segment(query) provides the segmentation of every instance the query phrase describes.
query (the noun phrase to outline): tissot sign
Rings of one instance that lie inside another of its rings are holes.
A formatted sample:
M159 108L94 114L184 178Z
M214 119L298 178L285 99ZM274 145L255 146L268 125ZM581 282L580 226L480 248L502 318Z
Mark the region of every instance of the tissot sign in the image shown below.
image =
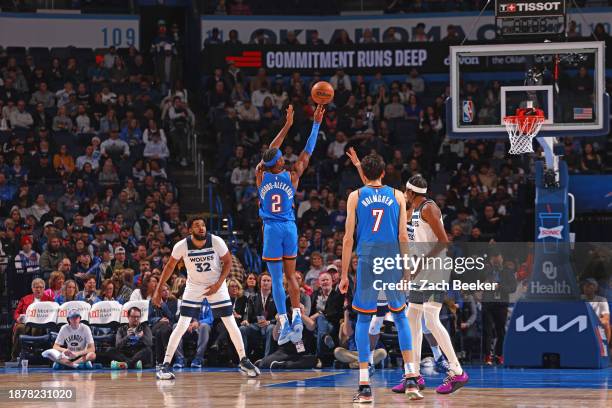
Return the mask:
M515 17L546 16L562 16L565 12L565 1L523 1L501 0L496 0L496 13L497 17Z

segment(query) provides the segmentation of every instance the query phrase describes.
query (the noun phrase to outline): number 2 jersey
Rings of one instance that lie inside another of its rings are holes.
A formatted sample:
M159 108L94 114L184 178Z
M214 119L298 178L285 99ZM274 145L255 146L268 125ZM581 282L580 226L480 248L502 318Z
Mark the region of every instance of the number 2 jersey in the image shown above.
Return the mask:
M222 272L222 267L220 258L227 254L228 248L223 239L207 232L205 244L202 248L197 248L192 241L191 235L181 240L174 245L171 256L178 260L183 259L187 272L187 285L209 286L217 282Z
M292 183L290 172L284 171L276 174L268 172L263 172L263 178L258 191L260 203L259 214L264 222L273 221L285 222L286 221L295 221L293 202L295 194L295 190Z

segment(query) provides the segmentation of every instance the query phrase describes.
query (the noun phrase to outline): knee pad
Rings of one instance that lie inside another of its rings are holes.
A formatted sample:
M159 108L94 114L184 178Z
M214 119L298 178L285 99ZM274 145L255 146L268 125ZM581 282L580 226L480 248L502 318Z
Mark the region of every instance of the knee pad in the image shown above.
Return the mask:
M384 315L383 317L379 316L374 316L371 321L369 327L369 334L373 336L380 334L380 330L384 322Z

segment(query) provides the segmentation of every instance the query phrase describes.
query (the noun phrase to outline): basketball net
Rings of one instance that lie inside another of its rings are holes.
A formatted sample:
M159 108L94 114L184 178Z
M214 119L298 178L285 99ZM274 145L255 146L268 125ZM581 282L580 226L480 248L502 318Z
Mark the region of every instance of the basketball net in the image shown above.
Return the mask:
M504 117L503 120L508 133L511 146L509 150L509 154L516 154L533 153L533 139L539 132L544 122L545 118L544 112L541 109L533 108L533 101L527 101L527 108L520 108L516 110L516 115L508 116Z

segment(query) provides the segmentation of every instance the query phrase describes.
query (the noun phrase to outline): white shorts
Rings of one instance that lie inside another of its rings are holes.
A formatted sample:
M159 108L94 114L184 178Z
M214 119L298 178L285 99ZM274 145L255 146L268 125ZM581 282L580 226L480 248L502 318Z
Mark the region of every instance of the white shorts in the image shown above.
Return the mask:
M184 292L182 298L180 310L180 315L199 319L203 301L207 300L213 312L214 317L218 317L231 316L233 313L233 307L226 284L224 281L223 283L217 292L209 296L204 295L207 289L206 287L187 284Z

